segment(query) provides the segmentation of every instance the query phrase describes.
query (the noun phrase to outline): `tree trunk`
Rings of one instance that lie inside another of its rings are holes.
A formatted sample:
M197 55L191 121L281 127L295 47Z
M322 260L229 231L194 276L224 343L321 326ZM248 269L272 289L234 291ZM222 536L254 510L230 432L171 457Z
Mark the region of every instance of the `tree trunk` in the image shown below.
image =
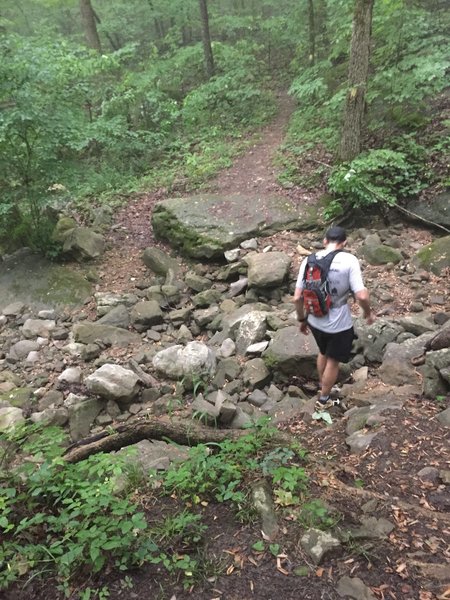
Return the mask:
M91 0L80 0L80 11L85 34L87 45L100 53L102 52L100 40L97 29L95 15L91 2Z
M169 439L178 444L191 446L203 443L219 443L225 440L236 440L250 432L247 430L219 429L205 426L187 417L155 417L149 416L144 419L138 420L116 427L114 431L109 431L77 442L67 449L64 457L67 462L76 463L93 454L118 450L123 447L136 443L144 439L159 440ZM287 434L276 432L271 438L269 443L281 446L289 446L293 438Z
M315 64L315 45L316 36L315 19L314 4L314 0L308 0L308 9L309 31L309 61L311 65Z
M344 114L344 120L340 145L339 158L343 161L349 161L356 157L361 151L361 136L365 106L365 99L368 76L370 49L372 14L374 0L356 0L354 12L348 75L348 89Z
M213 76L215 70L211 42L209 27L209 20L207 4L207 0L199 0L200 13L201 17L202 35L202 39L204 51L205 67L206 74L209 80Z

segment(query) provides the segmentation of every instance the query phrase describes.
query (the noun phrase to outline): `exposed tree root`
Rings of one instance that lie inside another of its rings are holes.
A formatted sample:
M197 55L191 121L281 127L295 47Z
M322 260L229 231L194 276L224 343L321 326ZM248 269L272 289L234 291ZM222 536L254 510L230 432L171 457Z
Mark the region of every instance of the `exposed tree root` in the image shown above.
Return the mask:
M154 440L167 440L183 445L192 446L203 443L219 443L227 439L236 440L249 433L245 430L219 429L207 427L187 417L160 417L148 416L147 418L138 420L121 425L95 436L83 439L73 444L66 450L65 457L66 461L73 463L78 462L96 453L114 451L145 439ZM275 432L269 443L276 445L287 446L293 442L293 437L281 432Z

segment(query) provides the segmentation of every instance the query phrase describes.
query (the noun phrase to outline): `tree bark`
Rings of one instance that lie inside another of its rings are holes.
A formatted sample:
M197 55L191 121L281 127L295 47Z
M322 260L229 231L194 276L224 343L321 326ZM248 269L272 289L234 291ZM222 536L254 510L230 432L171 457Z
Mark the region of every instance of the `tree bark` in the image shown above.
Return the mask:
M188 417L159 417L149 416L142 420L138 420L116 427L113 432L109 431L99 435L90 437L75 443L66 450L65 457L66 462L75 463L80 461L95 453L114 451L126 446L136 443L144 439L161 440L169 439L178 444L192 446L203 443L219 443L227 439L236 440L250 432L246 430L218 429L202 425ZM293 437L278 431L271 439L272 444L287 446L292 443Z
M339 157L342 161L349 161L356 157L361 151L361 134L364 117L366 89L367 85L369 64L372 16L374 0L356 0L354 11L348 75L348 89L344 114L344 120L340 144Z
M314 4L314 0L308 0L308 9L309 31L309 61L311 65L315 65L315 48L316 44L315 42L316 38L315 15Z
M87 45L93 49L100 53L102 52L100 39L98 33L96 22L95 14L90 0L80 0L80 11L85 34Z
M199 4L201 20L202 38L204 52L205 68L206 74L209 80L214 74L215 70L213 54L212 50L209 26L209 18L207 4L207 0L199 0Z

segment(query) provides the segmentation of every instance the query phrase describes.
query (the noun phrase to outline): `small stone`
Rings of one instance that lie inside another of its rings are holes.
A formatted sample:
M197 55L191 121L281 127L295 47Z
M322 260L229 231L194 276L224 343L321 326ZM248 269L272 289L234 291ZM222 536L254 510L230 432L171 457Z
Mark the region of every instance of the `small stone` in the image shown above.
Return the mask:
M301 537L301 545L303 549L317 566L330 554L334 552L341 547L341 542L329 533L317 529L311 528Z
M412 303L411 301L410 310L412 312L422 312L424 309L424 304L418 301L413 301Z
M434 467L423 467L417 474L419 478L425 481L429 481L435 483L437 483L439 479L439 470Z
M258 246L258 241L254 238L250 238L252 239L245 240L241 242L240 246L242 249L249 250L256 250Z
M239 259L240 251L239 249L233 249L224 252L224 256L228 263L229 262L235 262Z
M82 377L82 372L81 368L77 367L69 367L62 372L58 377L58 381L70 384L76 384L81 383Z
M377 600L376 596L372 592L370 588L365 585L361 579L354 577L344 576L338 581L337 591L340 596L346 599L357 600Z

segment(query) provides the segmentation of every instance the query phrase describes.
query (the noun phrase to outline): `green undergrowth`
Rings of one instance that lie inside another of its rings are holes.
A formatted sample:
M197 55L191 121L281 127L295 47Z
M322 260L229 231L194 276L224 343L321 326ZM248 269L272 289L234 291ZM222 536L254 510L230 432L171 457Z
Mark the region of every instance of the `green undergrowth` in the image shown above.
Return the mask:
M152 564L165 571L173 583L177 582L188 588L222 572L225 559L208 551L208 507L224 503L233 511L237 522L251 522L256 518L251 499L252 484L264 477L270 484L278 510L297 514L298 523L323 528L331 526L326 509L317 501L308 504L309 482L305 468L306 454L300 446L274 447L271 440L276 431L266 420L235 440L226 440L220 443L201 444L191 448L188 459L171 465L168 471L143 473L130 465L127 455L97 454L75 464L66 463L63 456L65 435L58 427L18 426L11 433L1 433L0 552L0 589L6 589L12 585L26 586L35 579L56 578L61 594L73 598L96 598L107 592L88 587L84 573L91 572L93 579L106 569L126 573L130 568ZM145 506L153 506L147 513ZM82 590L75 596L74 589Z

